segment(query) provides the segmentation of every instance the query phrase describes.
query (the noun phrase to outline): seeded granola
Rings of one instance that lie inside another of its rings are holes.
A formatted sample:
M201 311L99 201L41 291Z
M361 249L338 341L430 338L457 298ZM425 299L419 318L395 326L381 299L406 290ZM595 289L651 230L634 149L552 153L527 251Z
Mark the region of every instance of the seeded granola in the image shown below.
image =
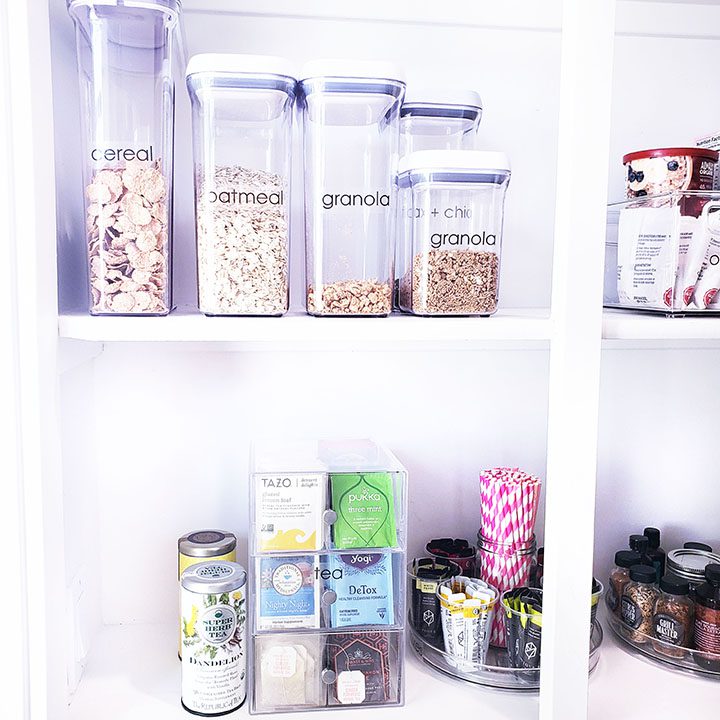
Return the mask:
M130 161L123 167L102 169L95 173L91 183L86 187L89 270L91 293L91 312L97 314L166 314L170 311L169 290L169 258L167 194L167 183L157 164L152 162Z
M391 297L392 293L390 285L373 280L346 280L323 285L322 291L319 295L311 285L308 289L307 298L308 313L322 315L358 315L379 316L388 315L391 310Z
M288 310L288 236L287 207L284 202L285 180L280 175L234 166L217 167L210 182L201 182L198 196L197 231L199 299L200 311L212 315L281 315Z

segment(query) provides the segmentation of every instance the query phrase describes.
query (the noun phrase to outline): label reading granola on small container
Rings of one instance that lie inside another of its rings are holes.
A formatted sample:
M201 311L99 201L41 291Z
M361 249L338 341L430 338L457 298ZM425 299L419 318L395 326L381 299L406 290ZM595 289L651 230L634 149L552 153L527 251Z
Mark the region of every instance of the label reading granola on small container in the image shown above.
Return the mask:
M623 596L621 602L621 617L624 624L633 629L638 629L642 623L643 618L642 613L638 605L627 596Z
M662 613L658 613L653 618L653 625L655 637L666 642L676 645L683 646L685 639L684 626L673 617Z

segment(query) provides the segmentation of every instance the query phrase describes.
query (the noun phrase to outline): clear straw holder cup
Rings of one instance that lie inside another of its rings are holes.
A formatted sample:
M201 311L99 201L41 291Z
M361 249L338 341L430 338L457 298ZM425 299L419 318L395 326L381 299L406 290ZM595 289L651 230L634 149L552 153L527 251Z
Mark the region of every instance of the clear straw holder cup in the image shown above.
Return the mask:
M303 122L303 151L304 155L307 312L317 316L386 316L391 312L394 254L396 178L399 137L399 112L406 88L395 66L382 62L328 61L309 63L299 84L298 100Z
M80 82L82 143L87 246L90 288L90 313L97 315L167 315L172 307L171 257L174 103L172 63L176 27L179 21L180 3L176 0L70 0L67 7L75 24L77 55Z

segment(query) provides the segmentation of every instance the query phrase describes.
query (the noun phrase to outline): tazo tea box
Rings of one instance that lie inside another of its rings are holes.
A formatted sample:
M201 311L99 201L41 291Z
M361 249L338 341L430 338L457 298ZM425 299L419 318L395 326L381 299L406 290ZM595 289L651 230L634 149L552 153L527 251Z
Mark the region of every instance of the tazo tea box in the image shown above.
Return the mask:
M321 549L323 544L323 513L325 509L325 497L327 477L324 473L287 473L270 475L266 474L255 476L255 507L257 546L260 551L308 550Z
M340 473L330 475L332 498L332 507L337 516L333 529L334 547L340 549L349 549L371 547L393 547L397 545L392 476L388 473Z
M395 621L394 617L392 571L392 555L385 553L356 552L348 554L330 556L331 589L336 593L336 600L331 606L331 627L344 627L360 625L392 625Z
M269 557L260 559L260 594L258 608L258 628L262 630L299 628L318 628L320 624L319 599L319 584L316 580L315 573L317 558L313 556L293 556L289 557Z

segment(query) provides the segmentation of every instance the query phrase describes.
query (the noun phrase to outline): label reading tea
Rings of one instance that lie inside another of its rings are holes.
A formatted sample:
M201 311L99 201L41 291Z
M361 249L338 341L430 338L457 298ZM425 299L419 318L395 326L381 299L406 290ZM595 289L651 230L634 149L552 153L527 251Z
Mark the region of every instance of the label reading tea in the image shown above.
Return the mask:
M259 551L308 550L321 549L323 541L323 527L322 516L325 506L326 475L322 473L264 475L255 477L255 511Z

